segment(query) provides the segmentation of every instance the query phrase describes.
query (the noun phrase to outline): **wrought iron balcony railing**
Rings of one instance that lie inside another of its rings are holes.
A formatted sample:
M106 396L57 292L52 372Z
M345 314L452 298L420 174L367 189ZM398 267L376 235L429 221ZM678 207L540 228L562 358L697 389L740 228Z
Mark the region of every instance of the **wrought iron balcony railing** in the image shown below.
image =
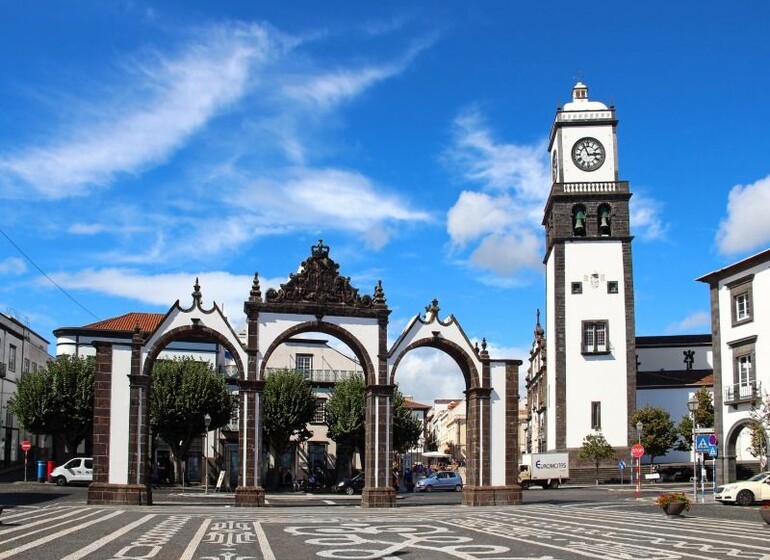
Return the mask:
M303 374L309 381L323 383L323 382L332 383L344 380L352 377L356 375L363 375L361 371L353 370L311 369L313 370L298 369L297 371ZM268 376L272 373L285 370L287 368L267 368L266 372L266 376Z
M757 380L753 380L751 381L737 384L726 387L724 397L725 404L736 404L746 402L750 402L760 398L761 392L761 382Z

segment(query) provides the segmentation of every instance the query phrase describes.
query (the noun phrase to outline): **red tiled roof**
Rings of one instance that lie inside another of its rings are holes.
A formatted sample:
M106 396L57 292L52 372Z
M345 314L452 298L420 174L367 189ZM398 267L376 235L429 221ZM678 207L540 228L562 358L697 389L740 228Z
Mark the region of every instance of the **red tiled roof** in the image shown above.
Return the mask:
M404 403L407 408L413 410L427 410L431 408L431 405L422 404L417 402L410 399L404 399Z
M87 325L81 328L86 329L113 331L133 331L137 323L141 331L146 332L151 332L155 330L165 316L165 314L159 313L146 313L132 312L120 316L108 319Z

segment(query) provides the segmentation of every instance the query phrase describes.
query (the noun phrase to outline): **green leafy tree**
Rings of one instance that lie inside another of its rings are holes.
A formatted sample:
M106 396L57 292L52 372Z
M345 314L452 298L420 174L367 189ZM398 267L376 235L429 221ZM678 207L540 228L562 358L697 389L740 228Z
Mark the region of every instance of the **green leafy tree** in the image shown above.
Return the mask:
M404 398L400 391L396 390L394 394L393 403L393 437L394 441L393 446L395 451L403 453L417 444L423 431L423 427L420 421L415 418L410 409L406 406Z
M176 480L180 483L182 474L180 466L181 459L187 452L193 440L200 437L206 430L204 418L207 413L212 418L208 430L214 430L228 424L233 416L237 401L229 391L224 379L216 373L211 363L198 361L190 357L182 357L169 360L155 362L151 375L150 426L154 434L164 440L169 446L176 462Z
M599 485L599 468L602 461L616 458L616 454L615 450L606 440L604 436L599 432L586 435L583 440L582 445L577 455L578 459L590 461L595 465L595 483Z
M307 426L312 420L315 413L316 401L312 387L302 373L296 371L280 370L269 375L266 381L263 398L263 408L262 412L265 441L278 461L290 448L293 441L302 442L312 437L312 432L308 431Z
M714 426L714 411L713 400L710 392L706 388L702 388L694 394L698 402L698 407L695 413L695 419L698 426L706 428ZM682 417L677 426L677 430L679 437L674 449L681 451L688 451L692 449L692 444L693 422L692 415L689 414Z
M649 455L651 464L654 465L655 458L666 455L668 451L672 449L679 437L678 431L666 410L662 408L647 405L637 410L632 417L631 424L635 426L638 422L642 423L642 431L641 442L645 450L645 454Z
M34 434L39 435L47 434L50 424L50 405L48 376L44 369L37 372L22 376L18 381L16 393L9 401L9 409L17 418L24 429Z
M365 384L362 376L352 376L336 383L326 404L326 418L329 438L337 443L337 478L345 478L351 475L352 456L357 448L363 455L365 440L365 425L366 391Z
M85 440L88 449L93 428L94 374L95 362L94 357L80 357L72 355L62 355L47 363L46 368L24 376L19 380L16 395L11 403L12 410L24 428L35 434L49 434L64 441L67 453L74 454L81 442Z

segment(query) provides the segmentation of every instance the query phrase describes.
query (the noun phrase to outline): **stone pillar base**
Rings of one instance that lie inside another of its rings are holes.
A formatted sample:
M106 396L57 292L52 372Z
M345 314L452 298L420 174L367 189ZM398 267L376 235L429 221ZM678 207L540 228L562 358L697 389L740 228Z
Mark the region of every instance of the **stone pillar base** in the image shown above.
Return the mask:
M366 508L392 508L396 506L396 495L394 489L389 487L384 488L374 487L373 488L365 487L362 493L362 498L361 507Z
M492 506L515 505L522 503L522 491L520 486L515 485L513 486L464 486L462 504L468 506Z
M235 491L235 507L265 507L265 490L261 487L246 487L238 486Z
M87 504L92 505L152 505L152 493L151 488L143 485L117 484L113 484L92 482L89 486L87 497Z

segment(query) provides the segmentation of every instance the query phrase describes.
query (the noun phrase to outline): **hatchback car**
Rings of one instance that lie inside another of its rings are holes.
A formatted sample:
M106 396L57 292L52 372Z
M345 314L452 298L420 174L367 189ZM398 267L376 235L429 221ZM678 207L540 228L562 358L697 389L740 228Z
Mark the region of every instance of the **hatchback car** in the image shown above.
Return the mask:
M364 486L364 477L363 473L359 473L359 474L350 479L346 479L338 483L335 489L336 492L340 493L344 493L348 495L352 495L362 490Z
M721 503L732 503L740 505L749 505L755 502L770 501L770 471L766 471L758 474L745 481L739 481L730 483L717 487L714 491L714 496L715 500Z
M93 458L73 458L64 464L54 469L51 473L50 480L59 486L65 486L69 484L90 484L93 480Z
M459 473L452 471L439 471L425 478L418 480L415 486L415 490L419 492L431 492L434 490L445 490L462 491L463 481Z

